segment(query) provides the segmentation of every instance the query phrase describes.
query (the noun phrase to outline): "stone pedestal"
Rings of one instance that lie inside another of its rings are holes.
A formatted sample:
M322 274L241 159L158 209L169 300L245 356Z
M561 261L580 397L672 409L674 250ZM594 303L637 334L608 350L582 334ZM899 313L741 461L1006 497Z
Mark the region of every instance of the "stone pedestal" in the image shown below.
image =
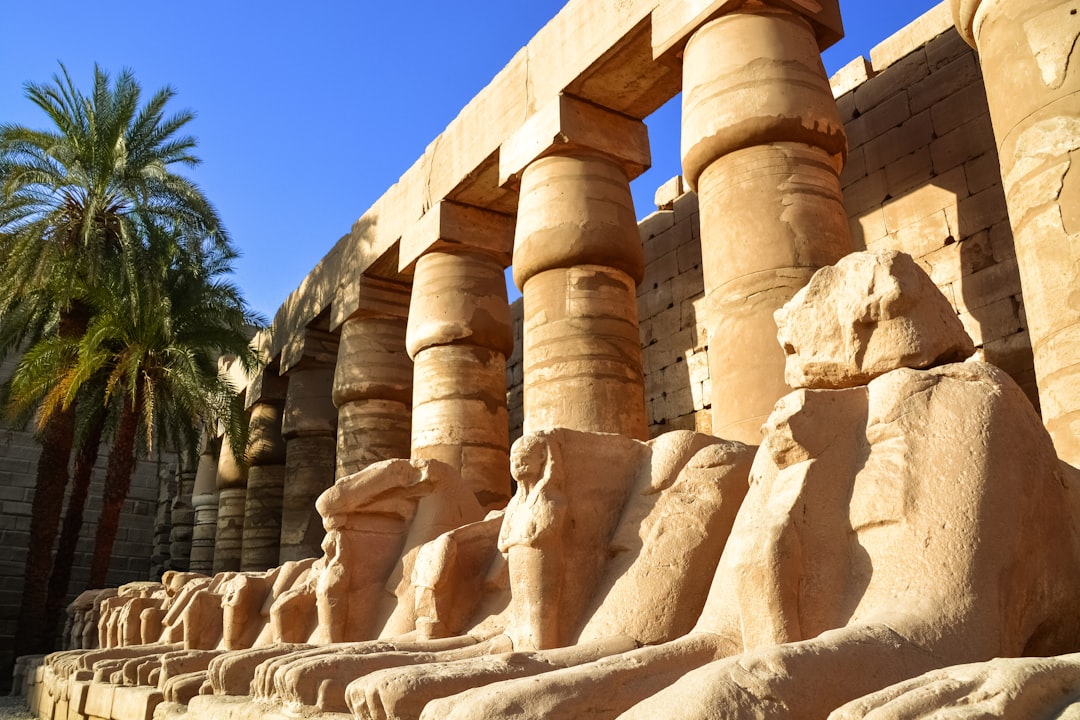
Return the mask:
M620 434L638 439L647 439L647 420L635 289L643 274L644 261L629 184L630 176L650 164L645 125L563 95L539 113L505 144L500 159L500 175L507 185L520 178L520 196L513 257L514 278L524 297L524 433L559 427Z
M777 399L789 391L783 380L784 353L777 343L773 314L821 267L835 262L851 250L849 229L838 178L846 152L846 140L810 21L786 8L751 2L693 29L684 51L682 149L684 177L699 194L703 270L706 294L714 435L756 444L760 442L760 428Z
M337 411L332 401L334 363L337 353L337 338L329 333L308 329L305 338L306 348L304 357L288 371L288 386L282 423L282 433L286 444L285 477L282 504L279 563L320 556L324 532L321 519L315 509L315 501L322 492L333 484L335 477L335 466Z
M509 217L443 202L434 208L402 240L402 265L415 267L407 334L407 349L414 362L411 457L442 460L457 469L484 509L500 508L510 497L508 413L506 407L506 358L514 348L503 270L508 263L513 221Z
M194 513L194 524L192 532L189 571L209 574L213 571L217 529L218 494L217 479L217 470L219 459L220 440L216 438L208 439L204 437L204 445L196 472L191 502Z
M404 345L411 289L406 285L364 277L359 288L359 308L342 325L334 382L333 400L338 409L336 478L340 478L358 472L372 463L393 458L408 458L410 450L410 425L413 365Z
M979 52L1017 256L1043 419L1061 459L1080 467L1080 285L1076 284L1080 269L1080 180L1068 170L1080 156L1080 77L1071 58L1080 32L1080 17L1075 3L1058 0L1035 2L1027 0L952 0L952 8L959 31Z
M284 405L284 383L282 383L281 397L255 403L250 410L248 457L249 465L245 500L241 570L256 571L266 570L279 564L282 500L285 475L286 448L281 429Z
M237 459L227 439L221 439L217 470L218 505L217 516L217 531L215 540L213 573L228 571L239 571L241 567L241 558L247 478L247 470Z

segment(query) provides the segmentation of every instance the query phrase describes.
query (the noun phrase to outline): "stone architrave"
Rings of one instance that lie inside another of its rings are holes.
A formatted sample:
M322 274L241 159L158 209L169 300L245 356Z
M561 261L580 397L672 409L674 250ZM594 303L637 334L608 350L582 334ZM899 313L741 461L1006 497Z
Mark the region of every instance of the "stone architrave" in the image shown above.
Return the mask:
M194 511L194 521L191 540L190 561L186 568L170 566L172 570L187 570L209 575L213 570L214 558L217 530L218 492L217 473L220 439L207 437L204 433L204 446L200 456L193 487L191 501Z
M338 337L328 332L307 328L304 332L304 346L300 360L288 369L288 386L281 430L286 444L285 478L282 505L279 562L319 557L324 534L321 519L313 506L317 497L334 483L336 463L336 430L338 414L332 400L334 370L338 349Z
M500 151L500 181L505 185L520 184L513 259L514 278L524 297L524 433L562 427L585 431L617 433L643 441L648 435L636 293L644 271L644 259L628 182L651 164L645 124L562 94L505 142Z
M1023 293L1024 307L1032 348L1042 417L1062 459L1080 468L1080 284L1080 182L1070 169L1080 156L1080 73L1076 68L1074 52L1080 33L1080 14L1075 3L1064 0L950 0L959 33L978 50L995 138Z
M943 327L949 303L939 292L922 298L937 307L908 315L920 340L897 348L894 370L876 354L878 367L864 383L834 389L835 378L848 370L829 367L821 354L813 371L794 345L787 367L807 385L781 398L770 416L751 473L750 488L732 528L696 628L682 638L524 681L512 680L429 703L420 717L453 719L469 717L700 718L823 717L846 702L936 667L1004 655L1058 652L1080 641L1080 586L1073 571L1080 557L1073 517L1078 487L1066 480L1050 440L1022 390L1000 369L978 362L948 363L955 348L966 345L959 321ZM931 286L904 276L922 272L913 261L882 252L845 258L827 284L798 293L777 317L781 338L794 335L788 322L820 322L813 336L848 334L872 345L876 326L859 307L877 305L886 337L896 329L905 301L885 286L879 295L850 293L871 263L882 265L879 277L894 287ZM925 369L904 368L910 345L936 360ZM833 357L840 367L860 357L843 349ZM812 304L822 300L846 313L816 312Z
M333 400L338 409L336 475L338 479L362 470L372 463L388 459L409 457L413 371L412 362L406 350L406 330L411 289L408 285L365 276L358 285L358 309L342 324L334 381Z
M282 507L286 468L286 446L282 433L282 425L288 378L280 375L275 365L264 370L261 381L257 386L257 396L249 409L249 436L247 452L248 476L244 510L243 538L240 570L245 571L264 571L278 564L280 551Z
M719 436L756 444L760 441L760 428L777 399L789 391L783 380L784 356L776 345L772 315L821 267L832 264L851 251L850 233L839 181L846 154L846 135L822 63L814 24L820 20L809 8L836 10L836 2L814 3L751 0L743 3L684 0L662 4L653 15L653 53L672 55L682 43L682 158L684 179L698 193L712 396L713 432Z
M443 201L434 207L402 237L399 266L413 271L412 296L407 328L407 349L414 362L411 455L415 459L436 459L458 470L485 509L501 508L510 497L509 431L506 401L506 359L514 346L503 270L509 262L513 233L512 217Z

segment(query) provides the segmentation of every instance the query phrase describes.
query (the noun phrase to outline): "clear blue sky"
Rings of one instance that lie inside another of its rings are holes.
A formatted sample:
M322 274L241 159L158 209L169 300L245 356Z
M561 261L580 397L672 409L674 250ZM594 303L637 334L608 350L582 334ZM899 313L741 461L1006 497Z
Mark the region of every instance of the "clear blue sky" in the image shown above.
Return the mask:
M198 139L203 165L192 174L217 206L243 255L236 265L236 279L252 306L268 317L354 221L420 156L426 146L560 7L564 0L460 0L456 2L343 0L300 3L271 0L188 0L182 3L86 0L0 0L7 32L0 46L0 121L43 127L43 115L22 96L24 81L47 82L63 61L78 84L88 88L94 62L113 72L129 66L148 93L168 83L179 92L174 108L192 108L198 116L189 128ZM936 4L935 0L840 0L848 37L825 53L826 70L831 74ZM679 172L677 100L648 118L654 167L633 184L639 217L651 212L654 188Z

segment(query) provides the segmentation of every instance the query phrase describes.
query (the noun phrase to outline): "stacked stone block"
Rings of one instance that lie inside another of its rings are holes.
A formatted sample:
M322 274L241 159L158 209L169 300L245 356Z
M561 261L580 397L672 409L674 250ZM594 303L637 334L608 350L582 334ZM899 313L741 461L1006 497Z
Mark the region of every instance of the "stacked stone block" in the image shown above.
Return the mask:
M10 666L13 639L23 583L24 562L29 538L30 510L33 497L36 467L41 448L35 441L30 428L2 427L0 431L0 547L4 548L0 555L0 666ZM110 570L106 582L111 586L144 579L150 576L158 504L159 474L173 459L170 455L137 463L128 497L123 507ZM101 510L102 484L108 462L108 448L103 446L95 467L69 586L69 601L86 587L97 519ZM0 379L8 377L19 359L13 356L0 365Z
M1017 381L1037 406L1038 400L1018 269L984 86L976 54L954 30L948 8L943 4L873 50L869 64L861 57L832 77L833 88L849 136L849 161L841 177L853 239L859 249L895 248L913 255L950 300L986 360L1002 367Z
M708 336L706 328L697 196L684 191L681 178L676 177L657 190L657 211L642 220L639 227L646 263L644 280L637 291L649 418L650 437L673 429L687 429L707 432L711 431L711 389L708 366Z

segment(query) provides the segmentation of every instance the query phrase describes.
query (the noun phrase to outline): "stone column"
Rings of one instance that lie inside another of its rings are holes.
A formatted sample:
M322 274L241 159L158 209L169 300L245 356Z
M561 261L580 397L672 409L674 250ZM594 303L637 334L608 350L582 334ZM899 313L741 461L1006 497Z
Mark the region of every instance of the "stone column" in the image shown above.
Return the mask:
M217 529L218 499L217 472L219 457L220 439L204 437L204 444L196 472L192 496L192 504L194 511L194 525L192 535L189 570L209 575L213 570L214 557Z
M297 354L298 359L287 366L288 384L282 424L282 434L286 443L285 479L282 509L279 563L321 556L324 531L321 518L315 508L315 501L322 492L335 482L337 412L332 400L334 373L338 347L338 337L328 332L309 328L304 331L302 351Z
M279 563L283 490L285 479L286 447L282 432L282 424L286 395L287 379L279 375L277 366L273 365L262 372L260 382L248 387L255 401L250 407L247 484L245 500L241 561L242 571L261 571L275 566Z
M616 433L643 440L649 437L635 290L643 275L644 260L629 183L651 163L645 124L563 95L531 118L500 150L500 181L505 185L521 183L513 258L514 279L524 296L524 433L557 427L586 431Z
M176 470L176 495L170 509L171 531L170 529L169 568L184 571L189 570L193 538L194 512L192 501L193 487L197 472L190 467L190 461L181 454L177 461Z
M476 208L441 201L407 232L401 241L400 264L402 270L415 269L407 331L407 349L414 362L411 456L437 459L456 467L486 510L503 506L510 496L508 413L506 407L506 357L512 350L513 341L503 270L508 265L513 231L512 218Z
M685 179L698 192L712 395L713 434L754 444L760 443L760 427L779 398L790 390L783 381L784 353L778 343L773 315L820 267L834 263L851 250L850 235L838 177L846 156L846 137L821 60L816 30L822 36L819 21L839 17L836 1L815 3L818 15L806 16L789 8L810 8L808 3L749 1L728 12L729 3L714 1L715 13L674 17L654 16L653 37L654 55L674 54L683 42L682 162Z
M1080 283L1080 175L1069 170L1080 157L1080 72L1072 58L1080 31L1080 15L1076 3L1063 0L951 0L958 31L979 53L1013 234L1043 419L1061 459L1080 467Z
M213 568L213 573L240 570L242 546L247 478L247 469L238 461L227 438L221 438L217 469L218 509Z
M372 463L391 458L408 458L410 450L410 426L413 364L404 346L411 288L407 285L365 276L360 283L358 308L342 325L334 379L333 400L338 409L336 478L340 478L358 472Z
M169 569L171 524L171 507L175 490L175 466L170 463L160 467L158 475L158 499L155 517L154 548L152 557L151 578L159 579L164 571Z

